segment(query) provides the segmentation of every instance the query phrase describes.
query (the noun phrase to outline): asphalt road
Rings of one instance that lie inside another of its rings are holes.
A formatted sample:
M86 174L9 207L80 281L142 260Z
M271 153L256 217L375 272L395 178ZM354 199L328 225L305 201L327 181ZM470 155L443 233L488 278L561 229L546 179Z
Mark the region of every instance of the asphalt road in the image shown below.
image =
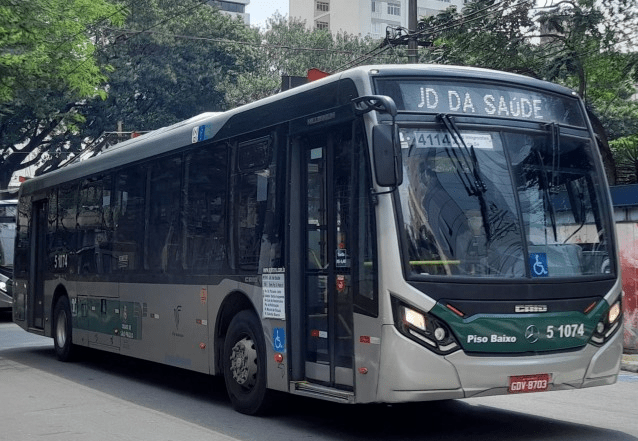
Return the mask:
M571 391L459 400L423 404L346 406L287 395L273 415L257 418L238 414L231 409L221 379L110 354L88 350L77 363L60 363L55 358L51 340L26 333L5 317L0 317L0 440L23 441L38 439L67 441L124 440L206 440L221 441L244 440L274 441L291 440L451 440L470 439L474 441L499 440L546 440L577 441L600 440L638 440L638 374L623 371L618 383L612 386Z

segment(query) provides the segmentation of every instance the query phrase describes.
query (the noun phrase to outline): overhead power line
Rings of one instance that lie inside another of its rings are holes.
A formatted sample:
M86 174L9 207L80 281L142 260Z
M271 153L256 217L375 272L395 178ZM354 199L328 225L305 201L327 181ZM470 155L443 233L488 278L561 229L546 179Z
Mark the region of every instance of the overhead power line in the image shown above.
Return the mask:
M115 28L106 28L108 30L125 34L130 34L134 35L141 34L156 35L164 37L169 37L177 39L200 41L215 43L252 46L258 48L266 48L285 49L297 51L325 52L338 53L349 55L357 54L357 52L330 48L297 47L289 45L281 45L261 42L261 43L252 42L209 37L166 33L161 32L144 30L140 31L131 29Z

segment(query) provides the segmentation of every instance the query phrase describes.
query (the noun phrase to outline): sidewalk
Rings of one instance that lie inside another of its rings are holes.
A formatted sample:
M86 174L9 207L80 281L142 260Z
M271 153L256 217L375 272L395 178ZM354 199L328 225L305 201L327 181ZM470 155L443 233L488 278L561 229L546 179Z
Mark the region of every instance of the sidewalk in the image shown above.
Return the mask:
M637 372L638 374L638 354L623 354L621 365L621 369L626 371Z
M0 441L24 441L45 438L51 441L128 441L141 440L168 441L236 441L236 439L223 434L179 419L173 416L135 404L10 360L0 357L0 398L0 414L2 418L2 426L0 430Z

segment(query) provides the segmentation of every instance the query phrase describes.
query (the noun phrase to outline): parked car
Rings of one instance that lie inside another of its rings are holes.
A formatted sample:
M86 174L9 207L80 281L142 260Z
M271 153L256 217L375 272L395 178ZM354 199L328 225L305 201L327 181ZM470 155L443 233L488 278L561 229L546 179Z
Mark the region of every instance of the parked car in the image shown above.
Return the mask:
M13 301L12 298L12 281L11 277L6 274L5 267L0 272L0 310L11 309Z

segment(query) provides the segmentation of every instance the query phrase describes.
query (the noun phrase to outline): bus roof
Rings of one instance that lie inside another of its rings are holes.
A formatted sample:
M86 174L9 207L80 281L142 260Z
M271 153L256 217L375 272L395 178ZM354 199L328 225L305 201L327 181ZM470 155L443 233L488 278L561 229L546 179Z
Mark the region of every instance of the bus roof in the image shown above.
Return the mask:
M192 145L199 142L213 139L227 124L231 118L263 108L264 112L252 114L256 118L274 114L269 120L274 125L279 112L276 105L282 109L290 107L291 99L301 94L310 94L312 99L299 100L296 106L298 118L347 103L354 96L339 97L339 82L345 80L357 87L355 94L362 95L373 94L370 77L408 77L415 76L433 78L499 82L504 82L528 87L544 89L555 93L572 96L576 93L562 86L517 74L478 68L445 65L413 64L411 65L373 65L357 67L224 112L207 112L169 126L158 129L133 139L115 145L98 156L80 162L74 163L24 182L19 189L21 193L31 193L47 187L94 174ZM330 94L323 91L319 94L311 92L328 87L335 96L325 96ZM313 100L321 98L324 106L312 106ZM285 122L286 118L280 117L278 123ZM251 131L257 128L251 127Z

